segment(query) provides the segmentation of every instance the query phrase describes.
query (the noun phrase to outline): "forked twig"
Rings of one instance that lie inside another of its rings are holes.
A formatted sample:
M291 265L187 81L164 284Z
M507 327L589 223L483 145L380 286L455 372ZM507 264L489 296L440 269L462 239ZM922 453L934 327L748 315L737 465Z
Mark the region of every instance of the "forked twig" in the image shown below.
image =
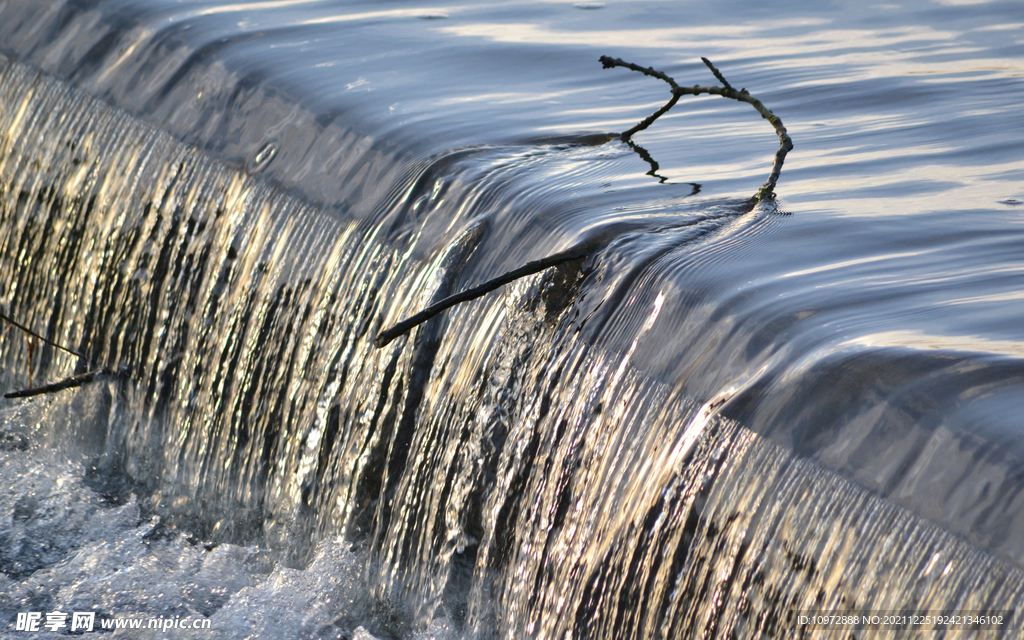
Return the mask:
M768 179L753 198L755 202L774 198L774 189L779 177L786 154L793 148L793 143L780 119L744 89L738 91L731 86L720 71L706 58L701 58L723 86L706 86L680 87L672 77L651 67L644 67L615 58L603 56L599 59L605 68L624 67L664 81L670 85L673 94L670 100L653 114L618 136L621 140L630 144L652 167L650 174L664 181L663 177L657 175L658 165L643 148L631 142L630 138L636 133L647 128L658 118L672 108L683 95L713 94L751 104L759 113L773 125L780 140L780 147L775 156L773 167ZM373 342L375 347L381 348L452 306L475 299L517 279L537 273L551 267L585 257L597 247L590 243L548 257L533 261L468 290L448 297L407 318L378 334ZM699 185L695 185L694 193L699 190Z
M63 379L57 382L38 387L34 387L33 376L33 355L37 346L37 341L47 344L67 353L76 356L89 364L89 358L77 352L47 338L35 332L4 313L0 312L0 321L4 321L24 332L27 340L29 375L29 384L27 389L7 393L3 396L8 399L17 398L23 398L52 393L62 390L81 386L114 374L112 370L105 367Z
M764 106L761 102L744 89L738 90L732 87L712 62L703 56L702 60L724 87L695 85L691 87L680 87L672 77L651 67L644 67L616 58L602 56L600 60L605 68L624 67L661 80L669 84L672 92L670 100L657 111L620 135L620 139L627 143L635 133L647 128L659 117L671 109L682 96L707 94L716 95L750 104L757 110L760 115L772 124L780 140L780 147L776 153L771 172L767 180L754 197L755 202L775 197L774 190L780 175L783 163L788 152L793 149L793 143L781 119Z

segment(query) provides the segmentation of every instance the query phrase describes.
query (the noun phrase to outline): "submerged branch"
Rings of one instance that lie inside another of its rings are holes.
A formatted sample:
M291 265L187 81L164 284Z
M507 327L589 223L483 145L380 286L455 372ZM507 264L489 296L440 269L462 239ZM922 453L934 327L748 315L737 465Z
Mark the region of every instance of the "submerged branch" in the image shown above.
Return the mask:
M9 323L22 331L31 337L39 340L62 351L88 361L89 359L85 356L60 344L48 339L33 331L27 327L16 321L2 312L0 312L0 319Z
M646 162L650 165L651 169L645 174L657 178L660 183L664 184L668 178L657 173L660 168L659 164L644 147L631 140L627 140L626 142L631 148L635 152Z
M633 127L622 133L619 138L628 143L634 134L647 128L659 117L671 109L682 96L707 94L720 96L749 104L755 108L761 116L772 124L780 140L780 147L776 153L770 175L753 199L759 201L773 198L775 187L780 175L783 163L787 154L793 147L793 143L781 119L764 106L761 102L744 89L737 90L728 83L722 73L706 58L701 58L723 86L709 86L695 85L691 87L681 87L673 78L662 72L649 67L644 67L616 58L602 56L600 60L605 68L624 67L664 81L670 85L672 93L670 100L656 112Z
M33 388L30 384L30 388L4 394L4 398L10 399L31 397L40 395L54 393L66 389L78 387L95 381L99 379L114 375L113 371L106 367L67 378L57 382Z
M512 270L473 288L445 298L410 317L379 333L372 344L379 349L447 309L457 304L478 298L504 285L523 277L537 273L551 267L582 258L586 256L586 249L577 247L557 254L529 262L521 267Z
M33 354L37 346L37 341L49 345L91 364L89 358L71 349L49 339L35 332L4 313L0 312L0 323L5 322L19 329L26 334L28 353L28 388L4 394L6 399L24 398L53 393L61 390L78 387L117 374L106 366L98 369L66 378L57 382L35 387L33 381Z
M723 86L706 86L680 87L672 77L651 67L645 67L603 55L600 59L605 68L624 67L664 81L671 86L672 98L653 114L619 136L622 141L630 145L652 168L649 174L664 182L665 178L657 174L658 165L646 150L630 140L634 134L645 129L672 108L683 95L713 94L751 104L759 113L773 125L780 139L780 146L769 178L753 199L754 202L774 198L774 190L786 154L794 146L781 120L744 89L737 91L728 82L720 71L706 58L701 58ZM554 266L583 258L595 249L595 244L589 243L548 257L533 261L468 290L448 297L380 332L373 341L374 347L381 348L447 309L460 303L478 298L504 285ZM694 184L694 193L699 191L700 185Z

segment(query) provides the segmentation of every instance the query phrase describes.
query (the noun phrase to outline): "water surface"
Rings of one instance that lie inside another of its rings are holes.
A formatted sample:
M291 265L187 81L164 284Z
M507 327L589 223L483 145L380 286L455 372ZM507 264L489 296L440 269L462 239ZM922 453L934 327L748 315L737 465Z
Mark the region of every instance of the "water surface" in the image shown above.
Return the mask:
M831 473L850 505L862 494L932 532L911 559L957 544L1015 572L1024 562L1024 486L1022 264L1024 9L1012 2L806 3L777 8L742 2L506 2L484 6L395 2L57 2L46 7L10 0L0 6L0 48L8 57L4 103L4 272L18 275L0 284L3 308L105 362L132 366L136 379L87 412L105 428L103 453L130 482L116 501L180 523L201 537L273 549L270 561L304 566L319 542L340 534L383 564L378 586L420 627L441 619L458 629L554 635L572 627L592 634L720 628L684 617L677 586L699 574L634 550L646 530L667 554L699 525L643 525L699 503L699 459L742 472L748 431L757 434L748 465ZM668 99L666 85L623 69L602 70L600 54L665 70L681 84L714 84L702 55L782 117L795 142L772 203L746 204L767 175L778 141L750 106L712 97L686 98L628 145L613 138ZM596 236L607 240L583 262L465 305L380 352L369 345L376 332L438 298ZM739 485L784 504L798 480L736 479L707 462L718 487ZM25 384L24 338L8 332L1 343L6 386ZM726 521L734 511L769 529L757 498L717 494ZM627 593L645 572L651 619L602 618L634 606ZM85 542L71 534L66 552L4 570L14 581L60 562ZM905 558L888 566L891 585L929 573L930 564ZM56 380L81 365L53 354L33 373ZM35 224L45 213L71 235L43 234ZM631 556L643 570L601 576L601 563L626 568ZM804 597L823 585L778 578ZM966 589L944 585L935 602L951 603ZM872 554L834 560L841 574ZM848 522L814 510L809 521ZM767 534L766 550L792 541ZM551 588L567 585L566 606Z

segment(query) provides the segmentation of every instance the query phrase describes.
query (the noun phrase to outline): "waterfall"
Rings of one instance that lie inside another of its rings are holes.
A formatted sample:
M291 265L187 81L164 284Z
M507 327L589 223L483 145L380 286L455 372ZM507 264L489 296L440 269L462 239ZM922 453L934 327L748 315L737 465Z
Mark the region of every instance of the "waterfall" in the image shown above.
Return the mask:
M248 162L236 162L180 139L45 72L5 57L0 66L0 304L5 312L88 359L40 346L31 373L35 381L55 381L102 364L123 373L73 392L23 402L29 415L73 435L111 509L129 504L213 545L258 545L273 566L307 568L325 540L342 540L360 558L358 572L374 603L364 622L380 635L407 636L443 618L463 637L558 638L798 637L798 612L1011 611L1024 601L1024 575L1011 563L721 415L718 408L751 389L751 381L737 378L707 399L663 372L692 369L719 343L730 321L701 306L683 267L726 260L787 222L773 202L651 200L612 220L576 227L562 224L569 208L595 205L569 199L570 178L632 156L617 141L593 136L452 149L426 158L373 146L354 132L340 134L343 170L330 208L262 168L282 155L267 145ZM380 350L371 344L377 332L431 303L522 264L596 237L606 239L593 253L452 309ZM26 336L10 328L0 334L0 378L6 390L26 386ZM0 569L14 578L62 560L59 554L15 568L13 559ZM656 322L671 309L679 341L668 345ZM523 176L547 175L546 190ZM627 197L600 205L623 208Z

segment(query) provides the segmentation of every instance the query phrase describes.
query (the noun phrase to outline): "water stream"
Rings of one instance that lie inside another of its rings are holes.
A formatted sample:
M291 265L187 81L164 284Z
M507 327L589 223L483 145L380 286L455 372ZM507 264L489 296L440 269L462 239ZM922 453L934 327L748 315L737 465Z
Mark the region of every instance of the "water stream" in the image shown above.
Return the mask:
M39 346L29 366L26 335L0 327L0 383L5 392L106 366L117 373L75 390L0 405L0 582L0 617L11 631L24 611L95 611L100 618L209 619L210 630L169 629L167 637L541 638L814 637L796 618L806 611L1003 611L1012 634L1024 633L1024 619L1011 615L1024 597L1024 432L1019 419L1024 392L1021 123L1024 15L1014 3L806 4L784 10L728 4L507 2L484 6L295 1L232 4L209 2L62 1L46 6L11 0L0 3L0 309L86 358ZM664 85L624 69L601 70L602 53L654 65L684 84L712 84L702 54L785 119L795 143L773 201L751 204L777 146L774 132L749 106L709 97L686 99L628 146L614 137L668 99ZM587 255L453 308L380 350L372 345L380 330L446 296L583 242ZM850 631L854 637L895 637L888 627ZM961 627L947 637L994 633Z

